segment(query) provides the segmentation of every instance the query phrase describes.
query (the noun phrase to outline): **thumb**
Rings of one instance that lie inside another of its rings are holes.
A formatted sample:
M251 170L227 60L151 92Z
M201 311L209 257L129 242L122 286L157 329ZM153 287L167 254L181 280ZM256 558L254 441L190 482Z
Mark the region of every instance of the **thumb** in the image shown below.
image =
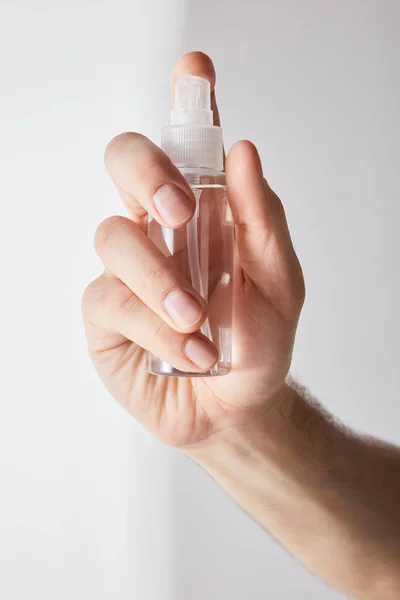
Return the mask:
M304 282L301 267L293 247L283 207L279 198L271 189L263 177L262 166L256 147L250 141L240 141L233 146L228 154L226 164L226 173L228 197L235 224L236 242L240 261L244 276L244 281L251 281L278 312L286 319L297 318L304 300Z

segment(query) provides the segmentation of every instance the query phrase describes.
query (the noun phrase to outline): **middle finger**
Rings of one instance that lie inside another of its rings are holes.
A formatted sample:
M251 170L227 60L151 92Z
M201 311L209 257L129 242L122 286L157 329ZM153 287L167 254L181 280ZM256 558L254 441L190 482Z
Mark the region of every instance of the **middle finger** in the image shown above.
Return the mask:
M184 276L173 268L171 261L153 244L140 227L125 217L116 216L107 219L100 224L95 237L95 248L106 269L111 272L122 281L150 308L172 327L178 331L189 332L197 331L205 318L206 309L204 300L191 286Z

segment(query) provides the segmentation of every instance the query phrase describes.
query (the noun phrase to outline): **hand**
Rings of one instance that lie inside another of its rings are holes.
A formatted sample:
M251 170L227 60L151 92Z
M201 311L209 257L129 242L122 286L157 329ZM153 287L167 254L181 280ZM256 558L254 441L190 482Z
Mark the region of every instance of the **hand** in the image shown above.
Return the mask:
M208 370L216 360L216 349L197 332L205 316L204 302L198 298L198 303L181 294L181 315L185 307L191 326L177 325L167 311L164 302L167 290L189 290L190 284L168 266L163 256L144 234L148 212L162 225L179 228L193 216L196 201L184 178L163 152L146 138L136 133L125 133L110 141L105 153L105 163L131 218L115 216L106 220L98 227L95 237L95 247L104 265L104 273L87 287L83 299L83 313L90 355L104 383L116 399L152 433L165 443L181 447L197 444L217 432L245 422L253 412L266 410L284 384L289 370L297 322L304 299L304 283L300 265L292 245L282 204L263 177L261 164L255 145L245 140L233 145L226 159L226 170L228 197L235 223L235 250L232 371L224 377L180 378L150 375L147 371L146 354L147 349L180 370L200 372ZM172 82L184 71L207 78L214 90L215 74L211 60L202 53L195 52L183 56L172 70ZM212 97L215 123L219 124L214 91ZM190 288L191 297L198 295Z

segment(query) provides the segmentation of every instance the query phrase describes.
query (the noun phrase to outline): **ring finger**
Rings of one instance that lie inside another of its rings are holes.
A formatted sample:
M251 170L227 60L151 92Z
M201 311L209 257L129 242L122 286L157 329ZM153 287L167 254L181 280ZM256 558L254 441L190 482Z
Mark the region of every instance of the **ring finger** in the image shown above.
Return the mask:
M112 275L108 274L103 274L89 285L85 292L83 299L83 313L88 335L89 348L94 356L105 348L99 345L99 338L103 339L104 335L98 336L93 330L93 326L98 330L105 332L121 334L125 339L131 341L141 348L149 351L163 361L184 372L204 372L211 368L217 359L217 350L201 333L183 333L175 331L138 298L124 283Z

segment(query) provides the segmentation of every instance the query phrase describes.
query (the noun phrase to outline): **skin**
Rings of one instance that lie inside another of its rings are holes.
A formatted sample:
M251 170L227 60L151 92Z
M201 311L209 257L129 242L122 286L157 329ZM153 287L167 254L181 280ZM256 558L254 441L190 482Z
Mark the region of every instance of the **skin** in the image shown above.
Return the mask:
M149 375L145 359L147 350L181 370L201 373L208 370L217 358L215 349L198 331L208 308L145 235L148 212L162 225L177 228L192 217L196 205L192 192L179 171L159 148L139 133L124 133L111 140L105 151L105 164L128 212L128 217L114 216L101 223L95 234L95 248L104 265L104 272L86 288L83 298L83 314L90 356L110 393L161 442L179 447L210 472L232 497L316 574L338 588L359 598L400 598L400 528L397 508L400 504L400 454L397 448L355 435L333 421L306 392L288 380L295 333L305 294L302 271L292 244L282 204L265 179L257 149L249 140L235 143L226 157L227 192L235 223L235 251L232 372L221 378L178 378ZM171 85L181 73L188 72L210 80L215 124L220 124L214 91L215 71L210 58L199 52L183 55L171 72ZM168 293L183 290L198 305L198 316L185 326L177 324L166 310ZM197 343L196 363L192 361ZM159 204L164 192L164 208Z

